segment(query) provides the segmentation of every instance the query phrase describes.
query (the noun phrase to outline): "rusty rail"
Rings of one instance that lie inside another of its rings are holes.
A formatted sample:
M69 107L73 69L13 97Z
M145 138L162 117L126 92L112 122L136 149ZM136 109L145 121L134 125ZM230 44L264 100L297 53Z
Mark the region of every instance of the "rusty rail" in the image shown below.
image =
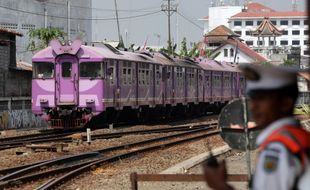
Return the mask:
M131 173L130 177L132 190L138 190L138 182L188 182L204 182L206 177L202 174L138 174L136 172L132 173ZM248 178L247 174L229 174L227 180L233 182L248 182Z

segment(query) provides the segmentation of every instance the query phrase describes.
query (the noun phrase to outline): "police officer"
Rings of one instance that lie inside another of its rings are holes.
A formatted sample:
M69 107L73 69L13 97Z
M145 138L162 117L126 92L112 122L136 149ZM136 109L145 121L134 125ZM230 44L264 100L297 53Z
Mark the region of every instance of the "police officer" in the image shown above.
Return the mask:
M257 160L255 173L253 177L252 189L257 190L281 190L304 189L310 189L309 180L305 180L304 174L309 166L309 160L306 154L309 149L310 143L310 137L308 133L302 129L298 120L293 117L294 106L298 96L297 75L296 69L282 68L274 66L264 66L256 64L245 64L238 66L247 80L247 85L246 90L250 100L249 107L257 126L265 129L262 132L258 137L256 142L260 149L260 153ZM233 189L234 188L226 183L227 176L225 162L223 161L217 168L211 167L206 167L205 170L206 181L211 188L219 190Z

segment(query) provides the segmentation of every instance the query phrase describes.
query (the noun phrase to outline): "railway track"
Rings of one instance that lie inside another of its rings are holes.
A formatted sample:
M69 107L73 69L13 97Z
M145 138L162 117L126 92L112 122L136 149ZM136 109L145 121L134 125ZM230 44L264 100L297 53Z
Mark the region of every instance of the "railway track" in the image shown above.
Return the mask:
M52 189L72 178L95 167L108 164L119 160L128 158L138 154L157 150L166 147L174 146L178 144L183 143L217 134L219 132L214 125L208 125L200 128L193 128L188 131L180 131L179 133L162 137L154 138L127 144L116 146L106 148L87 153L83 153L84 156L78 155L57 159L39 162L25 166L23 166L1 170L0 174L4 175L0 179L0 189L22 184L55 175L59 176L36 188L39 189ZM52 169L45 169L52 166ZM134 150L130 149L134 147L136 148ZM86 155L93 155L91 156L85 156Z
M27 144L37 144L41 143L58 142L71 142L72 138L67 136L71 135L75 132L65 132L67 133L41 135L35 134L36 135L23 136L20 138L14 137L2 139L0 141L1 145L0 146L0 150L15 148L23 146ZM155 129L144 130L140 130L121 132L108 133L92 135L92 140L101 139L119 138L126 135L139 134L143 134L160 133L169 132L184 131L192 129L199 128L203 127L205 125L186 125L184 126L174 127ZM86 136L82 136L83 140L85 141L87 137ZM210 122L210 124L217 124L217 122Z

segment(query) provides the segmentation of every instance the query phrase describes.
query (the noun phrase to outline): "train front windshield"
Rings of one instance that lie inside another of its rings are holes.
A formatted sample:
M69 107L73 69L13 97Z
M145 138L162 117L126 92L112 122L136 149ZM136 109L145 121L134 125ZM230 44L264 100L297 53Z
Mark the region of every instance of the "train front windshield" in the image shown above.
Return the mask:
M39 79L43 79L54 78L55 68L54 70L54 65L53 63L45 62L36 62L34 63L33 64L33 78Z

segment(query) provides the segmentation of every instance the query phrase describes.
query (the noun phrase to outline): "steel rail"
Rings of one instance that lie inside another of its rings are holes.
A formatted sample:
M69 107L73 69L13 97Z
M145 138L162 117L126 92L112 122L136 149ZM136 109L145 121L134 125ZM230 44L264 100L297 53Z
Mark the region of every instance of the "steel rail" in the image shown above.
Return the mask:
M115 138L119 138L126 135L137 134L143 134L158 133L167 132L180 131L189 130L197 128L201 128L209 125L216 124L218 124L214 122L214 123L198 125L193 125L178 127L162 128L158 129L142 130L131 131L121 132L109 133L92 135L92 139L104 139ZM3 143L0 146L0 150L2 150L19 147L24 145L26 144L30 144L45 143L57 141L58 142L71 142L73 138L69 137L62 137L68 135L58 135L60 137L55 137L56 135L50 138L46 137L42 139L38 139L22 141ZM86 140L86 136L82 136L83 140Z
M179 140L178 140L164 144L152 146L133 151L126 153L116 155L96 161L87 165L83 166L68 173L58 178L56 178L40 186L37 190L45 190L54 189L58 186L62 184L76 176L93 168L98 166L107 164L123 159L131 157L135 155L147 152L154 150L160 149L165 147L169 147L186 142L194 140L199 139L213 135L220 133L217 129L216 131L209 132L205 134L198 135L193 137L186 138Z
M67 156L57 159L41 163L28 167L22 169L6 175L1 177L0 176L0 181L3 181L11 179L15 177L18 177L24 174L35 171L47 166L58 164L80 160L92 157L98 156L100 154L97 152L87 152L89 153L85 153L77 155L71 156Z
M76 169L81 167L85 165L93 163L95 161L86 161L73 165L63 167L48 171L35 174L21 177L17 177L28 172L32 172L32 168L39 169L37 168L41 168L44 166L50 165L56 161L52 162L44 162L38 166L32 167L32 165L28 168L23 169L22 171L18 171L17 174L9 175L5 178L3 178L7 180L5 181L0 182L0 188L10 187L10 186L24 183L28 181L32 181L39 178L44 178L49 176L63 173L67 171L72 171L72 169ZM159 137L145 140L133 143L117 146L107 148L94 151L94 152L98 152L102 155L111 151L126 149L130 147L152 143L157 141L158 142L166 140L173 138L181 137L185 135L189 135L201 132L207 130L214 129L213 125L208 127L205 127L201 129L192 129L191 131L179 133L178 134L170 135L163 137ZM73 157L71 158L76 157L80 155L74 155L76 156L70 156ZM14 176L19 178L16 178L12 179Z

